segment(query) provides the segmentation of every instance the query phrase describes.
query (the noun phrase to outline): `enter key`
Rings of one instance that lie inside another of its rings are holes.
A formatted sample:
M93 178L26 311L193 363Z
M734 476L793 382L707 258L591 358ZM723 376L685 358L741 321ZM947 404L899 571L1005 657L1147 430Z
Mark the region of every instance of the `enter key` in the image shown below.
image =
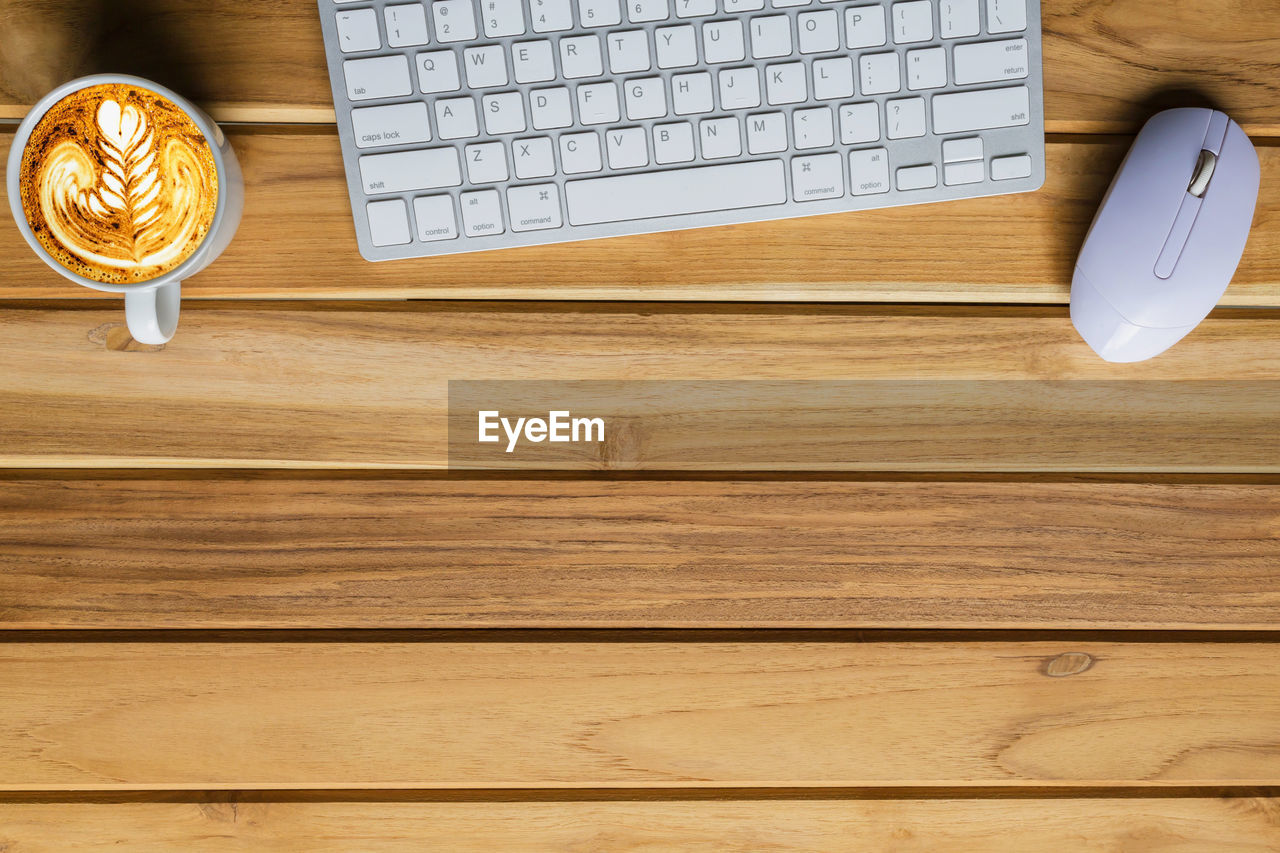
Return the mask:
M1028 74L1028 45L1025 39L1020 38L985 43L956 45L953 55L954 76L956 85L965 85L1025 78Z

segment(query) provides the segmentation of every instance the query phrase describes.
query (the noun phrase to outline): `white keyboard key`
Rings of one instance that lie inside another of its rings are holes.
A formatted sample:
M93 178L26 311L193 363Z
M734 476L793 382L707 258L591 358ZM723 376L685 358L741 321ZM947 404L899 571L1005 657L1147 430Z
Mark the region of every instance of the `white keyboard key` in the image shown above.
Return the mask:
M452 199L445 195L418 198L414 200L414 211L418 239L424 242L431 242L457 238L458 234Z
M616 123L620 117L617 86L613 81L593 84L584 84L577 87L577 98L580 123L585 125L611 123Z
M941 0L939 5L940 27L942 38L956 38L977 36L979 32L979 0Z
M1016 155L1003 157L993 158L991 162L991 175L994 180L1005 180L1030 177L1033 164L1029 155Z
M420 91L427 94L458 90L461 85L456 55L451 51L434 51L418 54L415 59L418 73Z
M505 229L502 217L499 192L495 189L462 193L459 200L461 208L464 234L469 237L473 237L504 233Z
M792 40L790 19L784 15L753 18L750 22L750 26L753 58L765 58L787 56L792 53Z
M543 40L515 43L511 48L514 77L518 83L546 82L556 79L556 73L551 42Z
M444 43L474 40L477 36L474 10L471 0L435 0L432 5L433 20L437 41Z
M883 148L877 148L853 151L849 153L850 188L853 196L884 193L889 192L889 164L887 151Z
M880 133L879 106L872 101L840 106L839 113L842 144L855 144L880 141Z
M595 35L582 36L562 38L559 43L562 73L565 78L572 79L603 75L602 55L599 38Z
M426 104L419 102L355 109L351 114L354 136L357 147L364 148L417 143L430 141L431 135Z
M820 100L825 100L850 97L854 95L854 78L852 60L847 56L814 60L812 65L813 87L813 98Z
M477 136L479 132L474 101L469 97L435 100L437 135L442 139L451 139Z
M899 57L897 53L882 53L861 56L859 69L863 95L873 95L897 92L901 89Z
M529 95L532 127L539 130L568 127L573 123L570 94L567 88L533 90Z
M699 124L699 133L703 159L710 160L737 157L741 155L741 133L737 118L729 117L703 120Z
M695 157L693 131L691 124L687 122L680 122L657 125L653 126L653 141L654 159L656 163L665 165L692 161Z
M533 31L539 33L568 30L574 27L572 10L570 0L530 0L530 8Z
M775 112L747 116L747 136L749 153L754 155L784 151L788 146L787 138L786 119L783 113Z
M527 127L522 96L518 91L485 95L481 100L487 133L495 135L500 134L523 132Z
M862 48L886 45L886 29L884 7L878 6L856 6L845 10L846 38L846 46L850 48Z
M452 148L434 148L363 156L358 160L364 192L369 195L438 188L459 185L462 181L457 152Z
M581 225L781 204L786 202L786 185L782 162L778 160L762 160L667 171L645 172L629 175L568 181L565 185L568 219L572 225Z
M618 74L650 70L650 58L647 34L642 29L610 33L607 38L610 69L614 74Z
M885 105L886 117L886 136L890 139L912 138L923 136L926 131L925 102L923 98L909 98L887 101Z
M605 141L610 167L614 169L633 168L648 165L648 156L645 138L645 129L638 127L610 130L605 133Z
M559 228L563 224L558 192L554 183L529 186L508 188L507 193L508 208L512 230L518 232Z
M771 5L775 8L784 8L809 5L812 0L771 0Z
M948 163L973 160L981 160L983 156L983 140L977 136L969 138L947 140L942 143L943 163Z
M909 2L900 2L892 5L892 26L894 41L899 44L927 41L933 39L933 26L932 3L928 0L909 0Z
M767 100L769 104L776 105L801 102L807 99L807 87L804 63L798 62L767 66L765 70Z
M811 156L793 157L791 161L793 195L794 201L814 201L845 196L842 158L840 154L833 153Z
M745 68L726 69L719 71L719 83L721 108L725 110L752 108L760 105L759 73L755 67L743 67Z
M980 160L944 164L944 183L949 186L962 185L981 182L984 178L984 163Z
M993 34L1000 33L1022 31L1026 29L1027 19L1025 0L986 0L987 9L988 31Z
M505 146L499 142L466 145L463 154L469 181L473 184L494 183L509 180L509 175L506 157Z
M938 135L1027 124L1029 120L1029 90L1025 85L1005 88L934 95L932 100L933 116L933 132Z
M562 169L565 174L574 174L599 171L603 168L598 135L593 132L565 134L559 139Z
M386 246L407 244L412 240L405 201L398 199L383 200L366 204L366 211L372 242L374 246Z
M991 42L957 45L953 54L955 84L962 85L1024 78L1028 76L1028 44L1024 38Z
M666 20L670 17L670 12L668 0L625 0L629 20L633 23L639 23Z
M512 156L516 177L523 180L551 176L555 174L555 161L551 139L543 137L515 140L512 145Z
M755 11L760 10L764 8L764 0L723 0L724 10L726 14L734 14L742 12Z
M338 12L336 16L339 46L344 53L360 52L380 49L381 45L376 12L370 8L361 10Z
M745 58L745 47L742 23L736 20L703 23L703 40L705 59L706 63L738 62Z
M464 52L463 61L466 71L468 86L473 89L507 86L508 78L503 48L499 45L487 45L489 46L468 48Z
M839 36L838 17L835 9L801 13L797 18L797 26L800 52L805 54L839 50Z
M896 170L896 182L898 190L912 190L930 188L937 186L937 170L935 165L929 164L909 167L903 167Z
M482 25L485 35L490 38L498 38L508 36L523 35L526 31L522 0L480 0L481 17Z
M943 87L947 84L946 63L946 51L942 46L908 51L906 57L906 65L908 89L917 90Z
M711 76L708 72L677 75L671 78L673 111L678 115L685 115L703 112L709 112L714 109Z
M716 0L674 0L677 17L684 18L715 15L717 10Z
M663 69L693 66L698 63L695 30L692 25L659 28L655 32L655 41L658 67Z
M632 120L640 120L665 116L667 112L664 81L658 77L628 80L623 86L627 117Z
M615 26L621 22L621 9L620 0L578 0L579 19L583 27Z
M407 61L402 55L344 61L343 66L348 98L354 101L406 96L412 91Z
M793 114L793 135L795 148L802 150L829 147L834 144L834 132L832 109L825 107L798 109Z
M425 45L429 40L425 11L425 7L418 3L390 6L383 9L389 47L398 47Z

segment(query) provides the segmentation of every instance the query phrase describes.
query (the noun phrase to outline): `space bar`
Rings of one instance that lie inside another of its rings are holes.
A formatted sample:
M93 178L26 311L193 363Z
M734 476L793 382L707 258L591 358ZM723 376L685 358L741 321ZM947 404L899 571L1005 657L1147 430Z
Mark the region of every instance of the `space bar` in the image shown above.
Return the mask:
M651 171L617 176L569 181L565 186L569 223L575 226L676 215L755 207L785 203L787 197L783 164L775 159L665 171Z

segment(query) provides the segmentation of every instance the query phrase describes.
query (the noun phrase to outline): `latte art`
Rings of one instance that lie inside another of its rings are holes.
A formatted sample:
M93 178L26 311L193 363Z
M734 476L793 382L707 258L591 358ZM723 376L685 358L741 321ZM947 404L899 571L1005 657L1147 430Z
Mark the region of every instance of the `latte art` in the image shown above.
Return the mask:
M22 161L21 186L24 212L39 242L60 264L85 277L101 282L133 283L151 280L177 267L196 250L211 226L218 194L217 173L208 142L193 121L174 104L154 93L124 84L106 84L75 92L49 110L33 131Z

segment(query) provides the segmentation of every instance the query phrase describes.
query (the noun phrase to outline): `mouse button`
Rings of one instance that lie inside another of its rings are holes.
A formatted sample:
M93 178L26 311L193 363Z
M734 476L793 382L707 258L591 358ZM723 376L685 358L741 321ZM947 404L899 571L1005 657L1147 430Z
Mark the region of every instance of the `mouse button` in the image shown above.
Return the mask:
M1189 237L1202 203L1202 198L1187 193L1184 197L1167 238L1154 266L1154 274L1161 279L1167 279L1172 275Z
M1224 112L1214 110L1211 115L1205 135L1202 148L1211 152L1215 155L1220 154L1230 123L1230 119Z

